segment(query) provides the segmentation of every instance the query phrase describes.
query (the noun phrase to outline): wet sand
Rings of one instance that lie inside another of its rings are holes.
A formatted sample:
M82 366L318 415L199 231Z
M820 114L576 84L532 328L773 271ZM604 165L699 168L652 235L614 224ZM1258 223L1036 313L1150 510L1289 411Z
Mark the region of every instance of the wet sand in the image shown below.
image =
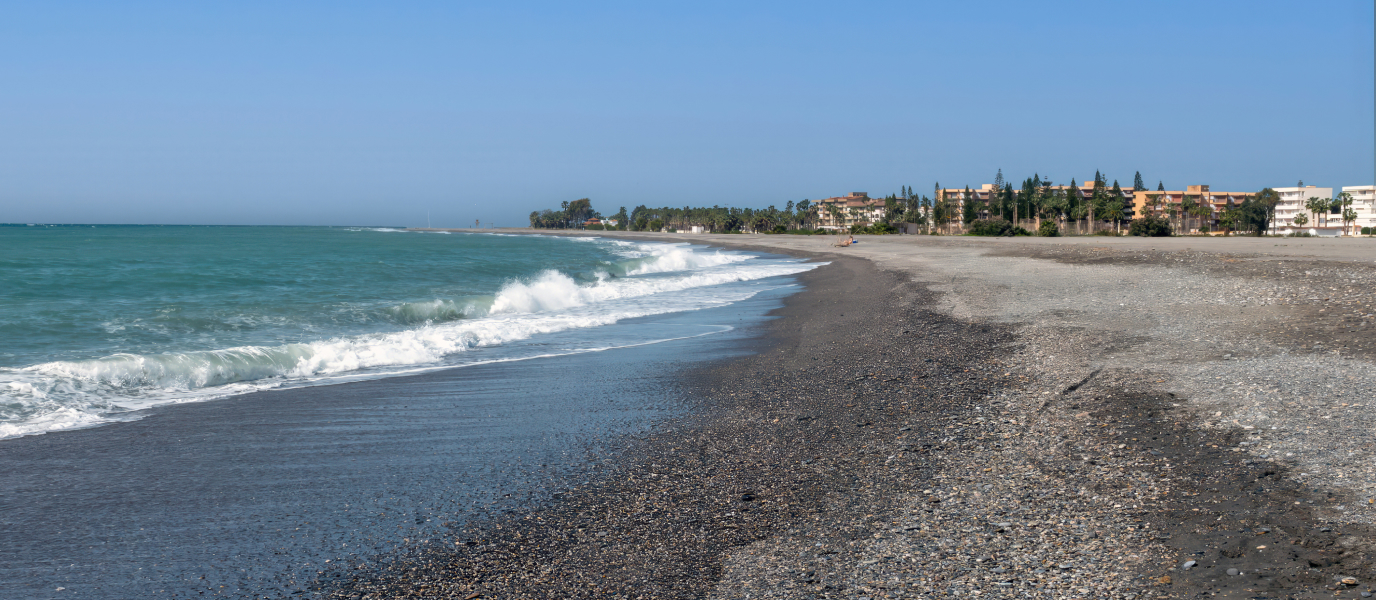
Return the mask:
M450 543L461 525L541 502L598 471L608 455L619 455L618 436L641 432L684 409L674 373L685 365L738 352L740 331L671 342L517 362L488 364L378 380L261 392L207 402L164 406L144 412L140 421L0 441L0 598L297 597L361 566L374 566L418 548ZM649 318L655 331L700 330L705 322L745 326L777 304L781 289L725 308Z

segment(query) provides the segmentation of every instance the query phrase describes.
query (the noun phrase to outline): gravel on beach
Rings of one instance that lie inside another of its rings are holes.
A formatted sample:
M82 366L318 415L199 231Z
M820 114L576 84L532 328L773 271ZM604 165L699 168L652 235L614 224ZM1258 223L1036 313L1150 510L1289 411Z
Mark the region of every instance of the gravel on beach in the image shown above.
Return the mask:
M803 276L808 289L790 298L756 343L756 353L684 375L684 387L698 407L648 435L626 439L617 459L554 502L453 532L453 547L420 549L381 565L359 565L322 591L336 598L920 598L970 596L1070 598L1283 597L1359 597L1376 585L1376 505L1376 370L1372 370L1376 271L1366 264L1192 252L1075 246L991 247L947 242L860 244L859 259L785 238L767 249L824 257L833 263Z

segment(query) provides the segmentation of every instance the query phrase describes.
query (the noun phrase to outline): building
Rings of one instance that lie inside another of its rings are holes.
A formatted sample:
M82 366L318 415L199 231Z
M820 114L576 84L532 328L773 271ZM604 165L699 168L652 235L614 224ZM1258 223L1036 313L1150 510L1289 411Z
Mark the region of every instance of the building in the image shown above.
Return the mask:
M1324 188L1312 186L1302 187L1282 187L1272 188L1280 197L1275 212L1272 229L1275 233L1286 235L1299 231L1305 231L1312 235L1329 236L1341 235L1341 218L1339 215L1336 226L1327 226L1327 217L1332 216L1328 213L1313 214L1305 206L1305 202L1311 198L1329 199L1333 197L1333 187ZM1303 213L1309 222L1302 227L1296 227L1293 222L1295 217Z
M937 200L946 199L954 212L952 218L956 221L962 220L966 193L966 188L948 188L936 190ZM991 199L997 192L994 184L983 184L977 188L970 188L969 193L969 200L977 203L978 211L978 218L989 218L987 207ZM1045 193L1065 193L1067 189L1076 196L1078 203L1093 197L1094 185L1093 180L1087 180L1073 188L1069 186L1044 184L1040 189ZM1121 197L1125 207L1132 206L1133 188L1120 188ZM1039 215L1017 214L1017 222L1032 221L1040 223ZM1013 194L1015 199L1020 198L1021 190L1014 187ZM1105 187L1105 193L1111 195L1112 187Z
M1133 192L1133 208L1135 216L1143 216L1150 213L1173 218L1187 225L1181 228L1193 232L1199 232L1204 224L1214 225L1230 206L1238 206L1256 194L1248 192L1235 192L1211 191L1209 185L1187 185L1185 190L1141 190ZM1187 198L1193 205L1208 208L1207 215L1184 214L1183 207Z
M1353 200L1352 207L1357 215L1357 221L1351 225L1350 233L1359 233L1363 227L1376 228L1376 185L1367 185L1363 186L1344 186L1341 191L1350 195Z
M845 196L825 198L815 201L814 205L818 215L819 229L847 230L853 225L871 225L876 222L882 221L885 215L885 200L870 197L864 192L853 192Z

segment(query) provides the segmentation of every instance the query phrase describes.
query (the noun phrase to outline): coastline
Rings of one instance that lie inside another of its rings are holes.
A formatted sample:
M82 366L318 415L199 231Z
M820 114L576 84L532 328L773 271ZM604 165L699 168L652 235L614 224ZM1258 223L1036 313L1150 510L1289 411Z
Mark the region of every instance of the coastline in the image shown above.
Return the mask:
M549 501L551 495L581 481L618 450L620 437L637 434L685 410L669 375L689 365L737 353L742 333L796 288L786 278L763 286L753 297L723 306L626 320L607 327L654 338L656 343L606 348L577 336L549 336L549 350L586 349L523 361L486 363L387 378L261 391L213 401L166 405L145 410L140 419L96 427L0 441L0 531L0 596L7 598L286 597L307 592L361 567L434 544L448 544L453 530L466 522Z
M456 551L404 560L405 576L393 568L336 591L335 597L845 597L926 597L973 591L1016 591L1039 597L1102 597L1346 593L1355 596L1372 585L1373 530L1360 504L1371 485L1369 427L1376 412L1344 403L1343 425L1285 413L1290 395L1229 387L1212 395L1197 384L1209 373L1326 364L1328 349L1281 338L1302 319L1331 319L1342 308L1368 310L1369 291L1305 302L1294 291L1368 279L1373 269L1340 252L1259 254L1142 239L1118 248L1097 241L1033 245L934 239L905 254L893 250L901 241L866 237L853 260L813 239L649 234L634 238L694 242L825 258L836 265L809 273L807 290L790 298L758 342L755 354L684 377L705 402L698 416L644 438L605 478L545 508L468 532ZM1095 295L1138 287L1124 272L1156 284L1160 275L1191 278L1181 294L1206 296L1226 287L1257 308L1256 324L1190 305L1182 321L1219 324L1227 333L1190 344L1146 307L1140 316L1090 307ZM1357 432L1345 479L1304 479L1315 463L1270 448L1318 450L1332 438L1310 425L1330 426L1339 437ZM1371 355L1363 321L1338 352L1349 373L1369 368ZM1060 285L1076 311L1056 307L1034 283ZM1257 286L1288 287L1288 302L1256 298ZM1279 425L1270 430L1244 425L1247 409ZM1300 399L1321 382L1305 380L1289 391ZM1222 349L1250 345L1251 356L1219 355ZM825 423L829 437L808 438L809 427ZM903 330L936 334L921 341L904 339ZM988 271L961 276L951 271L981 265ZM1029 286L1029 298L1015 299L1017 282ZM1277 345L1272 353L1255 345L1259 338ZM1124 323L1094 323L1108 313Z

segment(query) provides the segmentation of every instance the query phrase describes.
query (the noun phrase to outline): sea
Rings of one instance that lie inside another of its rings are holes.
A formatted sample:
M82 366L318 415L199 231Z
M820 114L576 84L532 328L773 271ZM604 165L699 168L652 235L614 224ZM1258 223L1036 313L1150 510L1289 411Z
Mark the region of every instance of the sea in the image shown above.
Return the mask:
M614 455L618 437L647 430L684 409L677 377L694 366L738 352L743 338L800 285L797 276L825 263L696 245L603 238L418 231L384 227L237 227L38 225L0 226L0 536L0 596L8 598L305 596L426 544L451 544L463 525L500 511L553 500L558 490L587 484Z
M779 283L770 279L814 268L801 260L677 244L580 237L416 232L390 228L86 226L0 227L0 439L84 427L139 417L139 411L160 404L207 401L261 389L314 385L653 343L723 331L721 326L674 328L605 328L631 318L701 310L744 300ZM551 334L575 332L549 344Z

